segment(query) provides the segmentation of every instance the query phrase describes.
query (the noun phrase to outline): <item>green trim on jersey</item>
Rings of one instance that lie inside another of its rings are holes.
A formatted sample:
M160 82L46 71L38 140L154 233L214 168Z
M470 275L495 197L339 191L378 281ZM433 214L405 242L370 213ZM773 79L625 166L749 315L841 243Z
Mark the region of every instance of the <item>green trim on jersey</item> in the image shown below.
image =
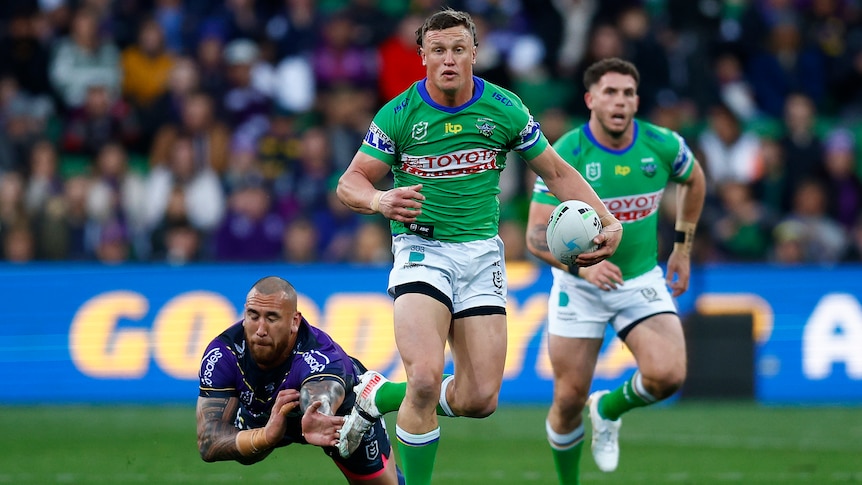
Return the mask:
M687 181L691 175L695 162L693 154L681 136L674 131L646 122L634 120L635 131L634 140L630 146L621 150L614 150L601 146L596 140L586 124L565 134L553 145L561 157L580 172L593 188L608 208L624 225L623 237L616 253L608 259L620 267L625 281L644 274L656 266L658 250L657 232L658 228L658 208L665 189L669 181L680 183ZM540 177L534 185L532 200L538 203L556 205L560 203Z
M462 106L451 108L439 105L429 97L423 80L418 82L383 106L373 120L359 151L390 165L396 187L423 184L422 194L426 197L417 222L406 227L402 222L390 221L392 234L410 233L447 242L463 242L490 238L497 235L500 215L499 187L500 173L506 167L507 152L515 150L526 160L532 160L550 145L528 110L514 93L474 76L474 97Z

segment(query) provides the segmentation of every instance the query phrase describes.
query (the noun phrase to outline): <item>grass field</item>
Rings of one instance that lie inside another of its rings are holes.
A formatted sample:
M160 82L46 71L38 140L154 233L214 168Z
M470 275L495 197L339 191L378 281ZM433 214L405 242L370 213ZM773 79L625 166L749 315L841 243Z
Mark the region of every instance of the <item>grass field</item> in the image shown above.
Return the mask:
M582 462L583 484L805 484L862 483L862 408L768 408L750 404L709 404L681 403L668 406L634 411L625 417L621 437L622 456L619 470L610 474L598 472L586 448ZM306 445L280 449L262 463L247 468L235 463L204 464L198 457L195 439L194 408L185 406L159 407L4 407L0 409L0 484L172 484L287 483L328 484L345 482L321 450ZM555 484L555 477L544 433L545 407L504 407L487 420L452 419L441 421L442 433L434 484Z

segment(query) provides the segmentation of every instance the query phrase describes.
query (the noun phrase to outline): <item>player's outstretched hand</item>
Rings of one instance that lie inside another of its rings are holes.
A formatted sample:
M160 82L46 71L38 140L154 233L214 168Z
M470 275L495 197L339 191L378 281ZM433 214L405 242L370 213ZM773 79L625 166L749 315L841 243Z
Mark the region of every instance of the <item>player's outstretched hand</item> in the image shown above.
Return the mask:
M338 445L339 431L346 420L344 416L334 416L320 413L319 409L322 405L321 401L314 401L306 410L301 421L303 437L310 444L318 446L334 446Z
M668 259L666 275L666 281L672 292L672 297L677 297L683 294L689 288L690 272L690 258L689 254L683 251L674 250Z
M584 267L594 265L604 260L614 254L620 243L622 237L623 229L620 222L616 221L613 223L604 227L600 234L593 239L593 242L597 244L597 249L594 251L580 254L576 260L577 266Z
M396 188L383 192L379 199L378 211L383 215L389 219L405 223L415 222L418 216L422 213L421 209L425 196L420 193L422 187L421 183L416 185Z

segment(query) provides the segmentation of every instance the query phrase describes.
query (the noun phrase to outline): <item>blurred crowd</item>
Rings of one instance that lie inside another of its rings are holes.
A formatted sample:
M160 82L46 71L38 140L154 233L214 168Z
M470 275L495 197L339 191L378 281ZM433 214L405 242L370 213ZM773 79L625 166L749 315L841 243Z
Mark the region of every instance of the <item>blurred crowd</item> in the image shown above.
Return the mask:
M138 262L249 261L388 263L391 257L388 227L383 217L357 215L337 201L335 183L355 153L377 108L425 74L416 52L415 32L425 17L445 5L471 12L477 25L480 46L475 73L520 95L552 141L589 117L583 101L582 72L595 60L616 55L635 62L642 74L639 117L681 132L704 166L709 182L708 202L698 232L695 258L697 263L761 261L832 264L862 260L862 107L862 10L855 0L221 0L18 0L0 4L0 259L8 261L67 261ZM521 162L514 161L504 173L501 234L510 260L528 259L522 238L533 178ZM662 207L661 248L666 254L672 243L674 193L666 193Z

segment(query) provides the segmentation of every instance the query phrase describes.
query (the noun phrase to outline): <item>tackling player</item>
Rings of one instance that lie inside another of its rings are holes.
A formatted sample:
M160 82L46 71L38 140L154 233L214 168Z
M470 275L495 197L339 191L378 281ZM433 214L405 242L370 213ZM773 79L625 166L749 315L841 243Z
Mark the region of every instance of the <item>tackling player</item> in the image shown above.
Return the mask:
M546 420L546 429L561 484L579 484L579 464L584 434L582 411L588 402L592 427L592 453L600 470L615 471L619 458L618 435L621 414L635 408L649 405L671 396L683 383L686 372L686 352L683 332L673 298L688 290L691 246L705 198L705 178L701 167L682 138L672 131L637 119L639 74L634 64L615 58L598 61L584 73L585 101L591 113L588 123L564 135L554 146L564 159L582 173L625 228L625 235L615 255L591 267L564 267L549 253L546 241L547 222L552 211L562 198L540 178L536 181L529 213L527 243L531 252L554 267L548 312L549 354L554 374L554 397ZM608 322L632 352L639 368L630 379L616 390L589 393L594 370ZM657 231L659 202L669 181L677 184L676 238L668 263L667 279L657 263Z
M506 165L506 154L514 149L560 198L581 199L596 208L605 226L614 226L596 238L599 249L579 256L579 264L594 264L611 255L619 244L621 227L582 177L557 155L520 99L513 93L473 75L478 43L475 25L468 13L445 9L430 15L417 32L417 45L427 76L390 101L376 114L361 146L339 182L337 192L342 202L362 214L380 213L390 220L394 264L389 277L388 292L394 299L394 334L407 376L406 396L398 411L396 431L399 458L408 484L421 485L430 482L440 432L435 411L438 405L452 415L486 417L496 410L506 356L506 274L502 241L498 235L500 174ZM454 359L455 376L442 380L447 339ZM359 393L372 399L381 380L369 378ZM380 191L374 186L391 171L394 175L394 188ZM358 417L344 426L350 436L348 426L365 422ZM363 408L360 402L351 417Z
M199 376L200 388L197 406L197 432L200 455L207 462L232 460L249 465L263 460L276 448L295 443L321 446L351 484L376 485L395 485L404 482L392 459L392 448L383 422L377 420L363 438L364 451L343 459L337 451L338 433L355 400L353 390L358 375L366 370L359 362L353 359L323 331L311 326L297 309L297 294L291 283L271 275L256 282L247 295L242 321L230 327L208 345L202 359Z

